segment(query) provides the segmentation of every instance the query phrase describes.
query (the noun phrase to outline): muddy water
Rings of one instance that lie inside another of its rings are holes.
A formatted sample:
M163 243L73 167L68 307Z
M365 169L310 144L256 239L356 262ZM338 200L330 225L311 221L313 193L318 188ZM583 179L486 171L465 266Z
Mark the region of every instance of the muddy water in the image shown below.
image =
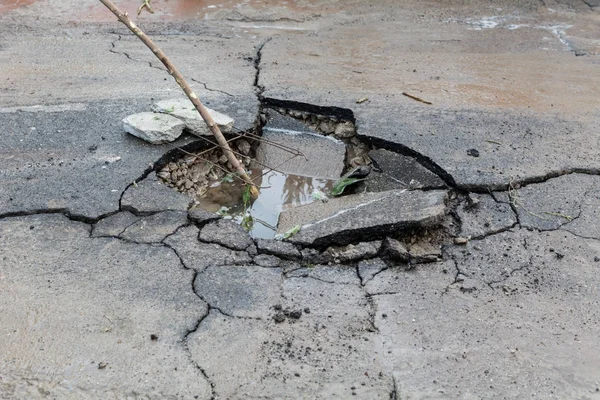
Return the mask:
M315 191L326 192L330 190L334 181L332 180L309 177L270 171L257 180L260 184L260 193L258 198L250 205L249 209L245 210L242 199L243 186L236 181L230 183L224 182L208 189L207 193L198 199L200 207L212 212L222 212L227 218L231 218L241 223L246 212L252 217L252 227L249 231L253 238L272 238L276 233L279 215L283 211L289 208L310 203L317 200L312 196ZM263 174L262 170L253 169L251 175L255 177Z

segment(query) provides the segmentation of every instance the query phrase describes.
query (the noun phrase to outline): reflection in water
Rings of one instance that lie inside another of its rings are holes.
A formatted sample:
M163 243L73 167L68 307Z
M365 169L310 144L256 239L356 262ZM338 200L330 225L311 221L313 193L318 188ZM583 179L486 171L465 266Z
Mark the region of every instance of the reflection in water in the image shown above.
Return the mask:
M254 201L249 211L255 222L250 232L251 236L257 238L272 238L275 234L280 212L289 208L313 202L312 194L316 189L325 192L331 189L334 181L271 171L264 175L261 180L257 178L257 183L260 187L259 197ZM236 221L241 222L244 211L242 200L242 194L243 186L238 182L229 183L225 182L215 187L210 188L199 200L199 206L208 211L217 212L222 206L229 208L228 212ZM253 177L263 173L259 170L253 170Z

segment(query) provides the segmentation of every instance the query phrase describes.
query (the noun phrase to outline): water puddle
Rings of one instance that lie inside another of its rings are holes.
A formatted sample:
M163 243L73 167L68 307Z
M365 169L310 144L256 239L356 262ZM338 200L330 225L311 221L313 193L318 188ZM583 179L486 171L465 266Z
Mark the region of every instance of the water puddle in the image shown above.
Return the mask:
M273 238L276 233L280 213L290 208L318 201L312 194L315 194L317 198L319 193L329 192L333 185L334 180L316 178L270 171L257 180L260 184L260 193L258 199L244 206L243 195L244 186L237 181L218 183L207 190L205 194L198 198L198 206L210 212L217 212L242 224L254 238ZM255 177L264 172L253 168L251 176Z

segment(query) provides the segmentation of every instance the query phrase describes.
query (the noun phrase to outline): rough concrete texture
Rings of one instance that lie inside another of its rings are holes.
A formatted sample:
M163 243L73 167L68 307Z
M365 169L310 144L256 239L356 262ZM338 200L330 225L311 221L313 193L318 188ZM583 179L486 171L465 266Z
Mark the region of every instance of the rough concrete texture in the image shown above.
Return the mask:
M276 256L287 259L297 259L301 257L300 251L296 248L293 244L285 242L267 239L256 239L256 245L259 252Z
M221 216L215 213L212 213L197 207L193 207L188 210L188 218L196 224L203 225L213 220L221 218Z
M261 104L356 121L357 136L370 145L399 155L393 164L406 165L407 173L434 172L450 189L463 188L450 198L440 246L426 245L421 229L407 234L417 242L384 238L382 249L371 259L327 260L321 249L258 241L243 251L198 241L200 229L212 218L194 213L183 219L188 200L154 181L150 168L173 146L147 144L122 132L121 120L128 115L149 110L153 102L180 96L179 88L151 53L97 1L17 1L0 3L0 125L3 129L0 155L0 398L149 398L206 399L247 398L470 399L489 398L598 399L600 350L598 343L600 243L598 228L598 91L599 8L596 0L402 1L314 0L298 2L235 2L211 8L206 2L151 2L156 14L143 13L136 19L182 71L203 103L234 118L236 129L252 130ZM118 238L125 231L139 235L141 221L152 221L150 245ZM468 190L480 193L478 206L464 210ZM122 2L130 16L135 16L139 1ZM417 255L437 263L413 264ZM178 147L191 141L186 135L172 144ZM376 240L363 234L355 243ZM471 239L454 245L457 235ZM433 104L401 95L403 91Z
M193 329L199 316L208 312L206 305L190 291L192 273L184 269L176 255L168 249L146 245L130 244L114 239L102 238L90 239L88 225L70 221L62 215L38 215L0 220L2 263L0 286L0 309L3 321L0 327L1 374L0 393L2 398L34 398L43 396L57 398L100 398L108 396L121 397L140 395L148 397L179 398L210 397L211 389L209 382L189 360L183 342L188 331Z
M349 196L333 199L327 203L314 203L283 212L280 216L280 221L284 218L293 222L287 222L285 226L293 226L297 224L301 226L300 232L289 238L290 242L301 245L318 247L330 244L345 245L359 241L365 237L374 238L381 237L401 230L419 226L431 226L439 223L445 212L444 202L446 195L445 191L418 192L400 191L389 191L363 196L359 195ZM313 209L326 207L330 210L334 210L335 214L326 214L324 218L314 217Z
M0 177L2 181L0 192L0 215L16 213L62 211L89 219L94 219L119 209L119 199L125 187L140 177L145 168L163 155L171 147L146 144L123 133L121 125L122 118L149 105L144 102L84 103L84 109L67 108L62 111L49 111L44 108L27 111L12 110L0 114L0 124L3 128L3 144L0 148ZM185 139L174 143L178 145L185 143Z
M123 130L128 133L152 144L159 144L176 140L181 134L185 125L181 120L172 116L150 112L143 112L128 116L123 119Z
M231 220L220 219L216 221L211 222L202 228L199 234L199 240L208 243L215 243L233 250L246 250L249 246L253 245L253 242L249 235L242 228L239 224Z
M190 197L169 188L159 180L153 171L148 177L136 183L131 184L124 192L121 201L121 209L141 214L146 213L153 213L167 210L186 211L192 201Z
M368 155L372 159L375 168L367 178L366 184L369 191L379 191L392 190L398 188L423 189L437 189L445 187L444 183L438 176L421 165L414 158L402 155L383 149L371 150Z
M600 177L578 174L565 175L539 184L532 184L520 189L512 191L509 195L517 213L521 225L528 228L542 230L553 230L560 227L582 237L600 238L600 227L598 223L600 200Z
M186 129L191 133L198 136L213 136L206 123L189 99L183 98L171 99L160 101L152 105L152 111L159 113L164 113L183 121ZM209 108L206 108L210 116L223 133L228 133L233 127L234 121L231 117Z
M493 197L489 195L469 195L471 196L457 207L456 211L461 224L460 236L470 238L479 238L505 230L509 229L517 224L517 219L509 204L495 201Z
M244 265L251 264L252 258L245 252L231 250L213 243L202 243L198 241L198 229L194 226L189 226L180 229L174 234L166 238L164 242L174 249L188 267L200 272L209 266L232 265Z

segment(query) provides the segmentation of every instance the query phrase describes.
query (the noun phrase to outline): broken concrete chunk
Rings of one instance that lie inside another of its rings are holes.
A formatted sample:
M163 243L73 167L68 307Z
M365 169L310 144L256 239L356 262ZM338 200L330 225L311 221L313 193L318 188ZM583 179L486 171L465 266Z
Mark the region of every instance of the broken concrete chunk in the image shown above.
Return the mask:
M191 200L189 197L170 188L160 182L155 173L151 173L147 178L128 187L124 193L121 200L121 208L138 214L149 213L172 210L177 211L187 211Z
M124 230L120 237L138 243L156 243L160 242L179 228L187 223L187 214L182 211L167 211L140 218L137 222L135 222Z
M370 258L376 256L380 249L382 242L380 241L374 241L372 242L362 242L355 245L351 244L341 247L337 246L329 247L326 251L335 261L346 262Z
M105 218L94 224L91 237L117 237L129 226L136 222L140 217L137 216L127 211L119 212Z
M409 262L410 256L407 248L402 243L395 239L390 238L386 238L383 242L383 251L386 256L393 260L398 261L405 262Z
M256 245L258 249L261 253L273 255L286 259L293 260L302 257L299 251L293 244L280 241L265 239L256 239Z
M368 281L372 280L375 275L384 270L388 268L387 264L382 260L378 258L370 260L364 260L358 263L358 272L361 279L361 285L365 285Z
M205 122L192 103L187 99L170 99L157 102L152 106L152 110L159 113L167 114L180 120L184 123L186 129L191 133L198 136L211 136L212 134ZM234 120L230 117L217 111L207 108L208 112L223 133L229 132L233 128Z
M330 179L334 180L339 178L343 172L346 147L344 143L336 139L326 137L310 130L291 118L275 114L271 117L270 115L267 123L263 129L263 140L256 151L256 160L265 165L276 165L278 170L285 173L317 178ZM295 157L291 158L289 152L279 147L266 143L274 143L296 149L301 149L306 157Z
M435 262L441 260L442 254L440 246L436 246L430 243L426 242L418 242L411 245L409 251L411 262L415 264L424 263Z
M208 243L215 243L234 250L244 250L254 244L247 232L239 225L233 221L221 219L206 225L199 233L199 240Z
M181 120L172 116L168 115L150 112L144 112L131 115L123 119L123 129L128 133L141 139L153 144L159 144L176 140L181 134L185 125Z
M435 226L440 222L445 213L446 191L430 191L426 192L401 190L375 193L366 193L335 198L326 203L313 203L284 211L280 216L280 229L284 229L288 226L298 224L302 226L299 232L288 239L289 242L305 246L320 247L331 245L346 245L360 240L366 237L375 239L395 233L409 228Z
M218 214L210 212L198 207L192 207L188 212L188 218L195 223L200 225L204 225L208 222L221 218L222 217Z

